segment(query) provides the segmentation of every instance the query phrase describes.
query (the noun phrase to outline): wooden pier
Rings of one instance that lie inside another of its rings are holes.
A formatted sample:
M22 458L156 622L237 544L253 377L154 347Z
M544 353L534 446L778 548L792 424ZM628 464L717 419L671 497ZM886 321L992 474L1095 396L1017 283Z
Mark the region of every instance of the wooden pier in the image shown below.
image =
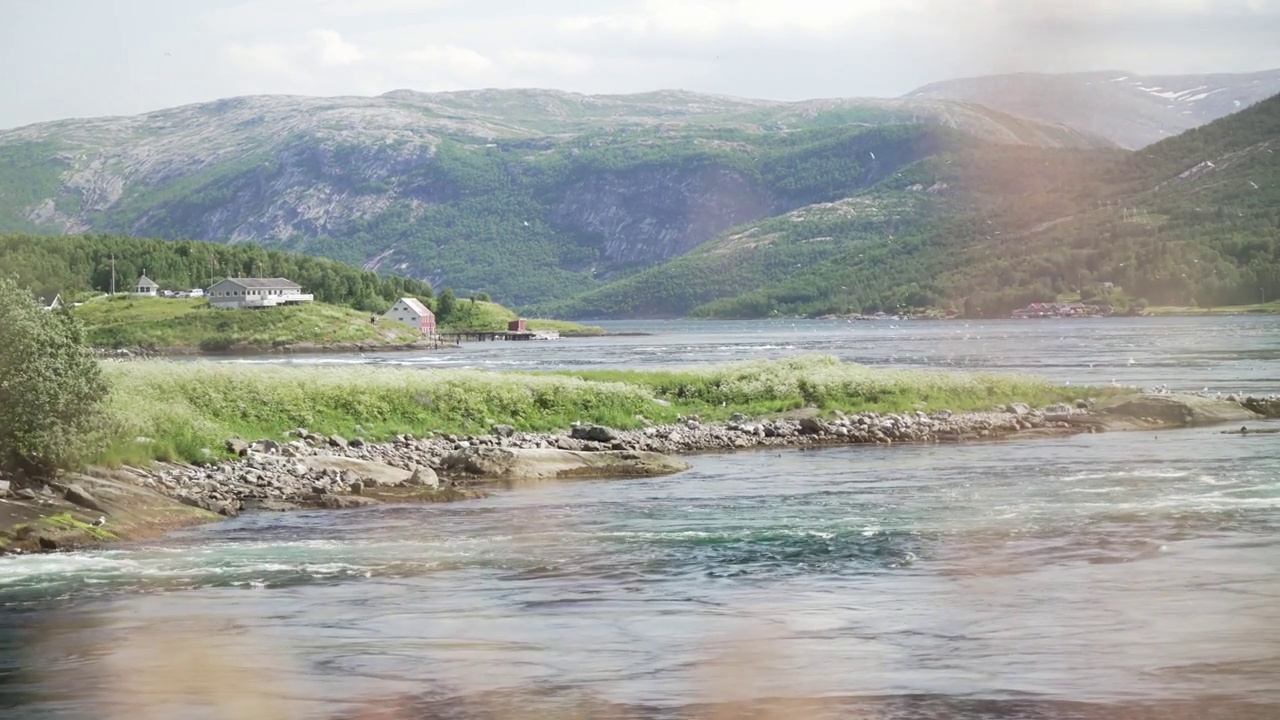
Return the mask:
M459 344L464 341L480 342L493 341L531 341L539 335L531 331L460 331L462 332L443 333L438 336L445 340Z

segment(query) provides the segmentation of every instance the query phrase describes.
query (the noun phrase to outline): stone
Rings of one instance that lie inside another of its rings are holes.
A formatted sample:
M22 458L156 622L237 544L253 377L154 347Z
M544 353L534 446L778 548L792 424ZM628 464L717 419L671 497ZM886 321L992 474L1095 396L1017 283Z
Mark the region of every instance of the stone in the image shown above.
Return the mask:
M577 451L582 449L582 443L570 437L560 436L555 440L555 446L557 449L569 451Z
M311 500L317 507L334 510L353 509L378 505L379 501L372 498L360 496L318 495Z
M248 511L275 512L286 512L300 509L300 506L294 503L276 500L266 499L246 499L243 504L243 510Z
M99 512L107 512L105 508L99 503L99 501L78 485L71 485L66 491L63 498L68 502L85 508Z
M510 438L514 436L516 432L514 426L502 424L492 425L491 432L492 435L503 438Z
M6 480L0 480L0 498L8 497L11 491L11 485L10 481Z
M438 488L440 485L440 479L434 470L429 467L422 466L418 466L403 484L410 487L423 487Z
M682 471L690 467L684 461L654 453L627 451L580 452L549 449L471 448L448 455L442 462L442 471L452 478L461 476L495 480L605 477L635 477L661 475Z
M225 441L225 446L228 452L241 457L247 456L249 450L249 446L243 439L237 438L232 438Z
M344 449L348 447L348 441L340 435L331 435L327 441L329 445L337 448Z
M17 498L22 500L33 501L38 498L38 494L33 489L27 488L20 488L14 493Z
M1019 416L1023 416L1030 415L1032 411L1028 405L1024 403L1011 403L1005 407L1005 412Z
M354 437L349 443L349 447L354 448L360 448L365 447L366 444L363 438L359 437Z
M48 551L57 550L59 546L58 542L54 539L46 536L40 536L37 541L41 549Z
M1140 420L1153 424L1187 427L1261 420L1262 416L1234 402L1192 395L1172 394L1139 394L1122 396L1101 402L1093 408L1096 413Z
M349 484L349 493L356 495L360 495L363 491L363 483L359 481L356 481Z
M731 417L730 422L740 424L746 421L746 416L741 413L734 413Z
M1083 399L1079 399L1075 401L1075 406L1077 409L1086 410L1090 408L1090 404L1088 400Z
M252 444L252 449L265 453L275 453L279 451L281 447L279 443L271 439L260 439Z
M799 420L799 428L801 433L807 435L819 435L825 433L827 429L826 425L820 419L809 417Z
M397 487L413 474L410 470L372 461L336 456L309 456L297 458L293 461L305 472L322 472L331 471L345 473L347 478L360 480L366 489L377 486L388 487Z

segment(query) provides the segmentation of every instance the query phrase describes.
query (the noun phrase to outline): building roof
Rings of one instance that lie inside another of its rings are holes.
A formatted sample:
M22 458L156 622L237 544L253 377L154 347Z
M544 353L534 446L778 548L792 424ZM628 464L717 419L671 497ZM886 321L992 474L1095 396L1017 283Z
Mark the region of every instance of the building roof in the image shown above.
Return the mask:
M45 293L33 293L33 300L43 307L47 308L52 307L54 303L60 299L60 294L55 292L49 292Z
M154 287L158 288L160 286L150 279L144 274L139 278L135 284L135 287Z
M415 298L404 297L399 300L421 316L434 315L422 302Z
M230 282L238 285L246 289L301 289L302 286L284 278L227 278L222 282Z

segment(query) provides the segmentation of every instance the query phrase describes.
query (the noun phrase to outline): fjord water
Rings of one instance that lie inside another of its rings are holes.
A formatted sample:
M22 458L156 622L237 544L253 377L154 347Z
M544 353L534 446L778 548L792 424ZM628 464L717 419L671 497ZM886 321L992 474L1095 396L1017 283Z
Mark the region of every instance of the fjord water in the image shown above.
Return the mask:
M1230 436L1206 429L951 446L869 447L696 456L690 472L664 479L536 484L457 504L252 516L185 531L145 545L96 552L0 559L0 716L7 718L280 717L323 718L827 718L1280 718L1280 442L1275 435ZM1231 318L1086 325L1023 323L1031 335L957 345L958 365L1042 372L1073 383L1098 382L1087 364L1147 369L1138 384L1280 392L1280 321ZM680 358L680 334L521 345L528 364L569 364L575 342L593 349L579 358L635 358L637 342ZM943 341L908 340L869 329L852 355L917 366L949 353ZM780 331L765 324L716 341L742 348ZM709 360L704 339L685 343L685 352ZM245 714L219 715L229 705Z

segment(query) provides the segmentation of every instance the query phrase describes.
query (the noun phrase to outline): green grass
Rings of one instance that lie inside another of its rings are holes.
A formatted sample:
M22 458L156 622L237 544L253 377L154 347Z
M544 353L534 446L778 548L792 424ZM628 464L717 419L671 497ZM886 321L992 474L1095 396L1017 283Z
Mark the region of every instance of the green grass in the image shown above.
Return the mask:
M576 420L632 429L642 423L637 415L662 424L693 412L708 420L725 419L737 411L759 416L810 405L831 411L976 410L1014 401L1038 405L1102 394L1095 389L1058 387L1033 378L962 373L876 370L823 357L808 357L779 361L713 366L686 372L503 373L370 367L252 367L202 362L180 363L162 361L106 364L106 375L112 389L107 408L110 447L97 461L127 465L155 459L199 462L220 455L227 437L282 439L284 432L299 427L322 433L377 440L405 432L420 435L435 432L482 433L496 422L531 431L563 430Z
M1269 303L1259 303L1247 305L1240 305L1209 307L1154 306L1146 308L1143 314L1157 316L1210 315L1270 314L1280 314L1280 301L1274 301Z
M321 303L256 310L225 310L209 308L204 299L139 298L117 296L88 302L72 310L85 326L87 339L92 346L108 348L196 348L216 350L244 347L268 349L301 344L372 343L409 343L421 338L408 328L381 317L375 325L367 313Z
M44 518L40 521L56 529L82 532L97 540L114 540L118 539L115 534L76 519L68 513L60 513Z
M443 325L442 331L482 330L489 331L506 330L508 322L519 317L515 312L499 304L486 301L467 300L459 300L448 322ZM527 319L527 327L534 331L556 331L562 334L585 335L597 335L604 334L602 328L566 321L539 319Z

